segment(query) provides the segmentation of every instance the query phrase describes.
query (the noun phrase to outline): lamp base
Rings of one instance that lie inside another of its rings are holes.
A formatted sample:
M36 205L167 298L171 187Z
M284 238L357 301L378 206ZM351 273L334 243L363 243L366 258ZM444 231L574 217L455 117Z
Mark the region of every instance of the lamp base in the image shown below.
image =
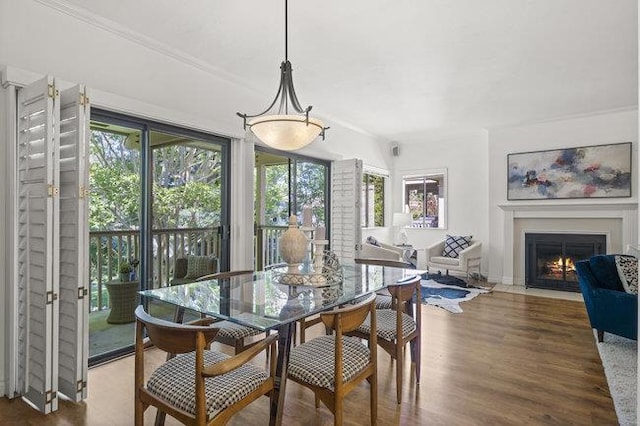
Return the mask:
M404 229L399 232L399 240L398 244L401 245L408 245L408 237L405 230Z

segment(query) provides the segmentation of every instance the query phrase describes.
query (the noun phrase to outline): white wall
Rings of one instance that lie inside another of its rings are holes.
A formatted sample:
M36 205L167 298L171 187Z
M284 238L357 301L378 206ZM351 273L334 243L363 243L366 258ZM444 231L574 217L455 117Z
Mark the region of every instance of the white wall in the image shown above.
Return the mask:
M483 256L482 273L486 274L488 270L486 247L484 243L489 241L488 224L488 144L486 132L479 131L465 133L451 138L435 140L428 139L400 142L400 155L395 157L393 173L392 192L395 198L392 203L392 211L401 211L403 205L402 196L402 175L425 172L430 169L447 169L447 229L407 229L408 241L417 248L424 248L435 242L444 239L446 234L471 235L483 243Z
M92 107L99 107L240 139L244 138L242 122L234 113L247 109L257 110L271 100L273 87L265 88L265 94L252 92L215 74L212 67L201 67L185 64L166 54L162 47L153 49L141 43L134 35L110 31L85 20L78 19L35 1L0 1L0 67L30 71L38 75L48 74L66 82L85 83L92 91ZM370 165L389 170L390 166L386 146L371 136L328 121L327 141L318 141L300 153L327 159L360 158ZM4 329L0 329L0 394L5 388L4 384L6 372L4 365L5 343ZM4 241L5 226L4 222L5 186L0 186L0 241ZM6 282L0 282L0 310L4 311ZM0 245L0 278L5 276L4 246ZM6 136L0 133L0 158L5 159ZM245 191L254 190L250 183ZM16 72L21 77L29 74ZM232 190L242 191L243 187Z
M168 55L169 49L146 47L134 34L110 31L71 16L35 1L2 1L0 5L0 64L20 68L42 74L48 74L66 81L86 84L94 92L93 106L105 106L125 112L167 121L197 129L243 139L242 120L235 115L237 111L253 107L257 109L272 99L271 87L265 90L267 95L250 91L216 74L213 68L217 65L223 68L224 64L215 64L208 68L185 64ZM317 141L310 149L301 152L325 158L362 158L368 164L388 169L387 160L375 138L334 123L325 123L331 127L327 132L327 141Z
M637 163L638 113L637 109L623 111L611 112L548 122L490 130L488 135L489 187L489 251L490 255L489 280L502 283L503 274L504 242L504 212L498 205L538 205L542 204L553 205L558 200L545 200L534 202L521 201L517 202L508 202L506 198L507 176L507 154L512 153L632 141L633 145L632 182L638 182ZM631 199L561 200L566 204L608 204L616 202L637 203L638 185L633 184Z

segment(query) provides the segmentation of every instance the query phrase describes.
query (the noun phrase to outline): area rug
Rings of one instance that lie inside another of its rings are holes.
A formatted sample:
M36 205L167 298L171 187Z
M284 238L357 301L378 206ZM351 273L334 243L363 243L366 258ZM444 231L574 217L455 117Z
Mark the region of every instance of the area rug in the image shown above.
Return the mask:
M461 287L465 288L469 286L466 281L460 278L447 274L443 275L439 270L437 273L433 273L425 272L422 276L422 280L432 280L441 284Z
M423 303L440 307L452 313L462 313L463 311L459 304L463 302L471 300L480 294L491 292L489 290L469 287L465 288L458 286L442 284L430 279L428 280L421 280L421 292Z
M629 339L608 333L605 334L603 343L598 342L596 337L597 346L602 362L609 387L611 396L613 400L618 421L621 426L636 425L637 413L637 342Z

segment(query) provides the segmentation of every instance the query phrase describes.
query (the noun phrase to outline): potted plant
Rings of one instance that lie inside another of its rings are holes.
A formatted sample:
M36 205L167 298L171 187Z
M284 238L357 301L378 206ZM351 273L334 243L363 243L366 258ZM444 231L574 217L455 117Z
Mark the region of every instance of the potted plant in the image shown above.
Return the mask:
M125 282L131 281L130 280L130 275L133 270L133 268L130 263L126 261L122 261L119 265L120 281Z

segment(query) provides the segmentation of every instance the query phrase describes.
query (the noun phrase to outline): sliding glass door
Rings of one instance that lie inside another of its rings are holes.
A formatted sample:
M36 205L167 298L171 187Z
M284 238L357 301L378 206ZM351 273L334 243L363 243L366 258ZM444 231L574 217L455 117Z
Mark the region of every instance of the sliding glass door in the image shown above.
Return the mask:
M322 226L329 230L328 216L329 208L329 162L295 154L256 147L255 160L255 214L256 232L255 249L256 269L260 270L267 266L281 262L278 251L278 239L287 227L289 215L296 215L301 224L303 208L310 207L313 227Z
M134 342L134 325L132 309L138 302L137 290L171 285L176 275L176 264L190 256L209 256L215 259L217 269L226 270L229 265L229 236L227 231L229 220L229 139L98 110L92 112L92 128L90 170L91 193L90 204L90 263L91 295L90 330L90 365L131 350Z

